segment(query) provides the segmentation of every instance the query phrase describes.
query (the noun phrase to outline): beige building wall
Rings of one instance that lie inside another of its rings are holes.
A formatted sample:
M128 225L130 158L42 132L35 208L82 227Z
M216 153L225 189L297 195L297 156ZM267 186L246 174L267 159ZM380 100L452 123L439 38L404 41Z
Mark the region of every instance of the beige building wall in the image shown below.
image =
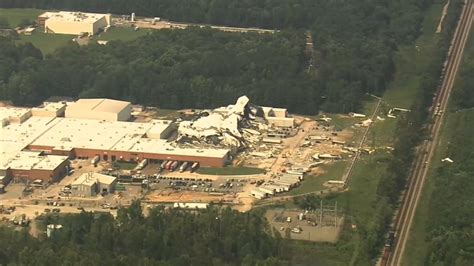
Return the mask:
M50 110L43 108L33 108L32 110L32 114L33 116L52 117L56 117L64 115L65 109L66 111L66 106L63 106L63 107L57 110Z
M88 33L92 35L94 33L93 30L93 23L88 22L72 21L68 21L51 19L47 19L45 22L45 33L65 34L78 35L84 32Z
M280 117L268 117L266 118L269 124L274 126L281 127L293 127L294 125L294 118Z
M110 24L107 21L106 16L104 16L93 24L93 34L97 33L99 30L105 28L105 27Z
M130 104L129 103L126 107L117 114L116 119L118 121L128 121L130 119L131 115L132 105Z
M110 112L100 112L92 110L80 110L76 109L70 110L71 109L66 109L65 117L68 118L88 119L101 120L112 121L116 121L119 116L118 114ZM120 112L121 113L124 111Z

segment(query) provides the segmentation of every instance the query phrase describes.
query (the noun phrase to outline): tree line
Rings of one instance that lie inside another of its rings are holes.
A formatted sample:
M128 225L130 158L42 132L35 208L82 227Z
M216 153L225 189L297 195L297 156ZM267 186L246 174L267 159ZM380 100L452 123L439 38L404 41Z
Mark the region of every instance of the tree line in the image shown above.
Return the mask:
M53 231L49 238L42 234L39 238L30 237L26 230L20 232L0 227L0 264L5 265L201 265L287 265L285 246L278 232L275 238L265 219L261 215L254 213L241 213L228 209L211 208L198 211L188 211L177 209L166 210L161 207L151 209L148 215L144 216L139 202L135 201L129 208L119 208L116 220L109 214L87 212L57 216L49 215L39 221L43 230L47 224L62 224L62 229Z
M290 107L290 111L314 115L320 110L331 112L345 112L361 110L364 93L382 94L391 79L394 71L393 58L399 44L412 43L421 31L420 25L426 9L433 0L418 1L414 0L399 1L379 0L349 1L267 0L250 1L206 0L179 1L153 0L125 1L83 1L51 0L29 1L6 0L0 3L0 7L26 7L104 12L127 14L133 12L146 16L159 16L180 21L284 29L275 37L233 33L227 34L208 31L188 30L177 33L161 32L127 44L117 42L107 47L80 48L71 46L55 54L53 66L48 65L54 59L46 59L41 68L50 68L60 73L55 77L68 77L65 81L30 81L30 72L14 79L13 90L8 87L4 91L16 90L19 84L41 84L43 91L36 94L44 96L64 92L69 96L101 96L135 100L147 104L155 103L167 108L196 107L208 107L233 102L235 96L249 92L257 103ZM121 52L131 53L135 49L151 52L151 45L169 47L169 52L140 53L147 58L123 62ZM59 62L66 56L90 63L83 69L73 69ZM34 104L40 100L33 96L25 98L3 93L4 97L18 101L22 104ZM315 49L313 53L304 53L306 41L303 32L312 34ZM188 51L206 52L206 60L189 55ZM113 59L110 65L89 57ZM167 60L171 60L157 67L160 73L150 67ZM308 67L309 57L313 57L312 69ZM91 70L100 68L100 78ZM182 43L187 42L202 47L191 47ZM124 88L110 89L119 84L123 84ZM56 88L62 82L67 89ZM61 68L54 68L55 63L61 64ZM171 58L182 52L186 55ZM230 49L248 49L238 52ZM119 65L114 65L114 61L121 61ZM230 47L229 42L233 42L234 47ZM240 45L236 42L249 42ZM81 83L72 86L71 82ZM107 57L96 54L105 53Z
M309 113L316 113L321 101L316 84L313 78L302 70L302 61L306 60L303 50L305 40L302 32L283 32L276 34L261 35L254 33L236 34L207 29L192 28L184 30L162 30L130 42L111 42L104 46L93 44L83 47L72 44L58 50L53 54L43 59L40 52L29 45L14 45L13 41L3 39L0 43L3 48L0 52L0 59L9 62L3 65L0 75L3 85L0 89L0 97L8 99L19 105L36 105L49 96L60 95L79 97L106 97L129 100L133 102L164 108L209 108L233 103L240 96L246 94L257 104L290 107L294 112Z

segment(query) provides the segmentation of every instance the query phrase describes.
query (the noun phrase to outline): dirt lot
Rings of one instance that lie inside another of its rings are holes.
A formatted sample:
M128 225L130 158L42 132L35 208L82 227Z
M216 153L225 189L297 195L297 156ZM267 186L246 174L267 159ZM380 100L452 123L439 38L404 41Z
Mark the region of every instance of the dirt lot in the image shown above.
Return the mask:
M295 135L291 137L283 139L281 144L263 144L258 151L268 154L278 154L275 156L268 156L271 158L255 157L248 156L245 160L244 166L255 166L260 168L267 169L274 174L279 173L286 169L293 167L307 167L315 162L312 157L315 153L347 156L351 156L351 152L344 151L342 144L334 144L333 141L339 141L346 142L351 139L353 132L349 130L336 131L334 126L326 126L313 120L306 120L302 118L296 119L301 126ZM328 138L325 140L311 140L309 136L316 136Z
M265 215L271 226L279 230L282 236L292 238L290 239L305 240L315 242L326 242L335 243L338 239L345 219L341 216L338 216L337 223L337 227L335 226L336 222L335 216L332 214L323 214L322 225L320 222L319 213L307 213L302 221L297 218L301 211L292 210L292 211L280 209L275 209L273 210L268 210ZM301 232L297 233L291 231L295 228L300 228ZM291 222L288 222L288 217L291 217Z
M232 203L236 200L235 194L223 194L225 195L217 194L213 194L201 192L179 191L167 189L168 190L154 191L145 197L145 201L146 200L152 203L160 203L183 202L190 202L217 203L221 202Z

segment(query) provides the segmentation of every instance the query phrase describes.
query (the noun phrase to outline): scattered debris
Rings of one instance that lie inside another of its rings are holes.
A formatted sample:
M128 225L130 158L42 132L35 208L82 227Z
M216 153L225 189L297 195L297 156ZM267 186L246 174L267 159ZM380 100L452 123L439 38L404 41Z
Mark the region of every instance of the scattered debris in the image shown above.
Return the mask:
M241 96L234 105L230 105L226 107L220 107L213 110L207 110L195 113L196 118L188 121L183 121L179 124L177 141L183 143L207 143L216 146L222 146L240 149L249 147L262 140L262 131L267 131L274 127L279 127L278 124L287 125L291 128L294 123L294 118L288 117L286 109L280 108L262 107L251 105L248 96ZM267 134L267 137L286 137L289 133L277 131ZM280 141L269 138L265 138L265 142L274 143L279 143Z
M349 112L349 116L353 118L365 118L366 116L367 115L363 114L351 112L350 114Z
M412 110L401 108L394 108L390 109L387 115L387 117L392 118L396 118L398 114L400 114L402 112L409 112Z
M440 161L444 162L453 163L454 161L448 157L445 158Z

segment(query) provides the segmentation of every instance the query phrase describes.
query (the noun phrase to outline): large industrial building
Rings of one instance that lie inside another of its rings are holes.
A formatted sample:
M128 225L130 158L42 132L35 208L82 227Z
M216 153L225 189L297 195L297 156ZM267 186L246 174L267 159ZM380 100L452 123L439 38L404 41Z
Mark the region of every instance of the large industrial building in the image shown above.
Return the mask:
M176 123L169 120L153 120L146 122L130 122L132 106L130 102L108 99L81 99L75 102L48 102L37 108L16 108L0 107L0 179L5 180L12 178L27 180L41 179L47 182L59 180L68 170L68 159L99 159L105 161L133 161L138 162L146 159L152 162L165 161L196 162L203 166L220 167L225 165L229 160L232 152L238 150L239 145L245 142L247 138L257 141L260 134L256 129L260 125L254 124L255 129L241 128L242 124L252 125L246 118L249 111L249 99L244 96L239 98L235 105L220 108L192 120ZM295 118L288 117L286 109L266 107L261 107L259 112L268 125L279 127L293 127Z
M15 178L15 179L24 181L29 180L31 181L40 179L46 182L55 182L61 179L65 175L69 164L67 156L60 156L44 155L40 152L25 151L21 151L7 161L8 170L4 169L6 176Z
M84 13L82 12L71 12L62 11L58 12L46 12L40 15L37 19L37 24L44 27L45 33L65 34L78 35L84 34L93 35L111 25L111 14Z
M4 184L12 178L16 178L24 180L30 180L41 179L45 181L54 181L59 179L66 171L66 167L68 163L67 157L61 156L48 155L41 152L33 152L23 151L26 147L46 130L50 127L50 124L56 117L40 116L32 116L32 110L25 108L0 108L0 121L2 121L0 132L0 178ZM53 109L50 106L47 110Z
M41 179L45 181L55 181L67 172L68 158L91 159L97 156L102 160L109 161L139 161L145 159L153 161L168 160L197 162L204 166L224 166L228 160L229 150L218 148L199 148L168 142L167 139L176 128L172 121L164 120L154 120L142 123L120 121L130 119L131 103L106 99L89 99L77 101L65 107L63 103L50 103L38 108L12 108L0 107L0 120L2 124L0 131L0 177L26 179L30 180ZM64 113L66 117L59 117Z
M130 102L108 99L80 99L73 103L68 105L65 111L65 118L91 119L111 121L126 121L130 119L132 106Z

